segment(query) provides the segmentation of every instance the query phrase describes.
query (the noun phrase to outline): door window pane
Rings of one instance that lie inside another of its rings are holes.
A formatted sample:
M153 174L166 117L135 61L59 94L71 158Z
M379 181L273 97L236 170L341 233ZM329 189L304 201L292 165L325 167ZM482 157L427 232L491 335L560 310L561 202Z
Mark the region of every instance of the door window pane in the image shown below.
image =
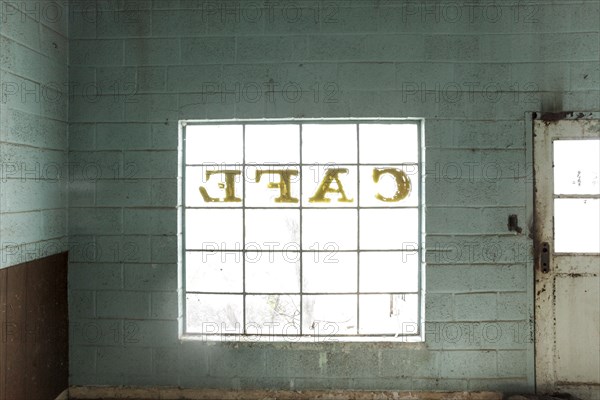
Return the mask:
M554 194L600 194L600 140L554 140Z
M569 252L596 253L600 252L600 200L596 199L555 199L554 204L555 242L555 252Z

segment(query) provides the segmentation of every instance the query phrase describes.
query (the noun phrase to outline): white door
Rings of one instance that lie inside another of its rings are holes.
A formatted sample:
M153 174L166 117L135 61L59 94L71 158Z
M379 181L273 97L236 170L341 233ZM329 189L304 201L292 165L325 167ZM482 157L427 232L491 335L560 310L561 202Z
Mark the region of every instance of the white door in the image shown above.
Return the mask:
M585 399L600 399L600 177L600 122L598 114L587 113L583 114L545 114L534 119L535 222L536 274L535 298L536 324L536 385L538 393L567 392Z

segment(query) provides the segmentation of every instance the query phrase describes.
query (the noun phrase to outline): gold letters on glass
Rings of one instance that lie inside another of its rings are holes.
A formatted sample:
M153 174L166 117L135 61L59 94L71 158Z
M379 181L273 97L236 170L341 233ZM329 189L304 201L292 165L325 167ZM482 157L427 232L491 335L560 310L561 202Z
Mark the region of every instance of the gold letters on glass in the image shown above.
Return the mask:
M280 196L273 200L277 203L297 203L300 201L298 199L291 196L291 176L298 176L299 171L295 170L257 170L255 178L256 182L260 182L260 179L263 174L268 174L279 175L280 179L279 183L271 182L268 183L268 188L276 189L278 188L280 192Z
M206 171L206 180L208 181L212 175L219 174L225 174L225 184L220 183L219 187L225 189L225 198L223 199L216 198L210 197L205 188L201 186L199 189L201 195L205 202L241 202L240 198L235 197L235 176L241 175L241 171L233 170L220 170L216 171Z
M339 202L352 202L354 199L348 199L345 193L341 182L338 175L341 173L347 174L349 169L345 168L327 169L323 179L316 192L309 200L310 203L329 203L331 199L325 197L327 193L337 193L340 195ZM331 188L332 182L336 182L337 188Z
M332 168L326 170L324 177L313 196L309 198L309 203L328 203L332 200L326 196L330 193L339 195L338 202L350 203L355 200L348 198L345 192L339 175L348 173L348 168ZM299 175L299 170L288 169L284 170L256 170L255 181L259 183L263 175L279 175L279 182L268 182L267 188L279 190L279 196L273 200L277 203L298 203L299 199L292 196L291 189L291 178ZM398 168L373 168L373 182L378 183L382 175L388 174L394 177L396 185L396 193L391 197L386 197L378 193L374 194L376 198L383 202L398 202L408 197L412 189L412 182L406 173ZM206 179L209 180L212 175L223 174L225 178L225 184L220 183L219 187L225 190L225 198L210 197L205 187L200 186L199 190L204 202L241 202L242 200L235 196L235 180L237 176L241 175L241 171L235 170L206 171Z
M404 171L392 168L373 168L373 179L375 183L378 183L380 178L382 174L388 174L392 175L395 179L397 187L395 195L391 198L385 197L380 194L376 194L376 198L381 201L386 202L397 202L407 198L411 191L411 182L408 176Z

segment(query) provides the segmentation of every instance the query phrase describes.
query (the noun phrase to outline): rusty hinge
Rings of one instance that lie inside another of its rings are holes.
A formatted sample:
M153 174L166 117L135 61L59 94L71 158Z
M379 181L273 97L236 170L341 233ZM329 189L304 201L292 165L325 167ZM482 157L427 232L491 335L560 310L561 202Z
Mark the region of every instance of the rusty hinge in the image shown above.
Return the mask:
M540 263L541 271L544 273L548 273L550 270L550 246L548 242L544 242L541 244L539 258L540 256Z

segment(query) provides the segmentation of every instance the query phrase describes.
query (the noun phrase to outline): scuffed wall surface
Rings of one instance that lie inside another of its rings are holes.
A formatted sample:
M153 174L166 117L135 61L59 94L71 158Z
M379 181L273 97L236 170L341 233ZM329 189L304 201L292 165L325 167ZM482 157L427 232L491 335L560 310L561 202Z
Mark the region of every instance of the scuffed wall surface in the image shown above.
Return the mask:
M67 196L66 192L69 169L67 157L68 78L67 59L68 50L67 31L67 10L65 2L11 1L1 0L0 5L0 231L0 268L33 260L65 251L67 247Z
M457 2L343 1L221 2L196 0L142 1L71 1L69 161L84 166L71 184L69 219L70 243L71 385L169 385L187 387L312 389L484 390L533 391L532 298L533 279L530 230L532 179L525 115L528 111L597 110L600 106L598 1L549 1L516 5L505 2ZM422 344L271 344L179 342L178 335L180 278L177 268L177 120L266 117L424 117L426 126L427 208L426 342ZM507 230L509 214L518 214L522 234Z

